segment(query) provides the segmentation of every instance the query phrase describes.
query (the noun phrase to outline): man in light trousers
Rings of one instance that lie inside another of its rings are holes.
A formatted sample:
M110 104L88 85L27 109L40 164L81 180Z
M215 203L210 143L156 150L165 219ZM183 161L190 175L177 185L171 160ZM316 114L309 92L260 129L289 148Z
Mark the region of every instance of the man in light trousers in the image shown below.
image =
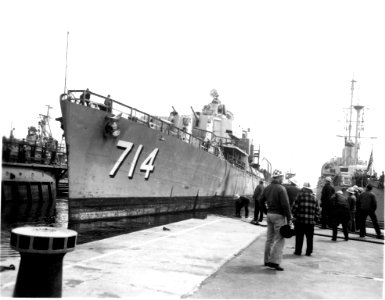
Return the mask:
M267 207L267 237L265 245L264 260L264 265L279 271L285 270L280 266L282 259L283 250L285 242L284 238L280 232L280 228L284 225L290 223L292 218L290 209L290 205L286 189L282 184L283 179L283 175L279 170L274 170L272 177L273 179L269 186L266 187L263 193L261 201L262 205L262 208Z

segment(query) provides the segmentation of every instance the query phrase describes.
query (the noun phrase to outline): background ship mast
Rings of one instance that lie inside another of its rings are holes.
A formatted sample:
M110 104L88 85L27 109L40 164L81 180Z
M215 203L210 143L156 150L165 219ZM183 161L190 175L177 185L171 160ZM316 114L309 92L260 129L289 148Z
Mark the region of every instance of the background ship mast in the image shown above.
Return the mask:
M52 139L52 135L49 122L49 111L52 107L48 105L46 105L47 107L47 114L45 115L40 114L41 118L40 122L39 120L39 125L41 129L41 141L48 141L51 137Z
M343 150L342 161L343 166L354 165L358 165L358 154L360 134L362 128L363 118L363 113L361 116L361 111L363 110L364 106L357 104L353 106L354 90L354 85L357 81L353 79L351 81L351 101L349 109L350 113L349 114L349 120L347 128L347 137L345 134L345 146ZM352 133L352 122L356 122L355 131L354 137ZM356 112L356 121L352 120L353 114L353 108ZM355 139L353 143L353 138Z
M345 146L343 150L342 163L344 166L353 165L357 166L360 162L358 156L358 151L360 148L360 139L365 138L375 139L377 137L361 137L361 131L363 130L364 116L363 118L364 112L364 106L359 104L357 100L357 105L353 105L353 99L354 85L357 81L353 79L351 81L351 104L349 108L350 112L349 116L349 120L347 128L347 134L343 137L345 137ZM352 123L356 123L355 129L355 133L356 134L352 135ZM352 120L353 114L353 108L356 112L356 121ZM352 141L354 137L354 142Z
M356 82L353 78L351 81L351 100L350 109L349 124L348 131L349 129L348 134L348 142L351 142L351 129L352 117L353 101L354 84Z
M360 138L360 132L362 128L362 126L363 118L361 122L360 120L361 110L365 107L361 105L356 104L358 105L353 106L357 113L356 126L355 142L354 147L355 154L354 152L354 164L357 165L358 161L358 155L359 143L358 139Z

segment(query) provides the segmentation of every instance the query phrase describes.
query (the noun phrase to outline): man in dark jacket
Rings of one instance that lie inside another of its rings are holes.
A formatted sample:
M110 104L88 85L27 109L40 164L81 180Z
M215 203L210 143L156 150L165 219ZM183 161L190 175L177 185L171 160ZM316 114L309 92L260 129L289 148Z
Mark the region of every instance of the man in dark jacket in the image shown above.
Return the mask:
M279 271L283 271L284 269L280 265L282 258L283 251L285 240L280 231L281 227L291 222L291 214L289 201L286 189L282 185L283 175L279 170L275 170L272 176L273 180L264 190L261 200L261 207L267 207L267 235L264 254L264 265Z
M377 208L377 201L375 196L372 191L371 193L372 187L371 183L366 186L366 191L362 193L359 197L358 203L357 207L359 207L360 213L360 237L365 237L366 233L366 220L369 215L371 219L378 238L383 238L380 230L375 212Z
M347 198L344 196L342 191L337 191L331 198L330 215L331 219L332 231L332 240L335 241L337 240L337 229L340 223L342 226L345 241L348 241L348 225L350 218L350 213L349 204Z
M359 212L360 214L359 202L359 198L362 192L363 194L364 190L362 187L357 187L359 186L355 185L353 187L355 191L356 203L356 209L354 219L355 217L355 227L356 231L358 231L360 226L360 217Z
M331 198L335 191L331 184L332 180L331 177L326 177L325 180L325 184L321 192L321 206L322 210L321 221L321 227L322 229L326 229L329 222L329 218L331 202Z
M260 202L264 189L264 183L262 179L261 181L260 179L259 184L256 188L253 195L254 205L255 203L254 210L254 218L251 222L252 224L257 225L260 223L258 222L262 222L264 213L262 208Z
M293 179L288 179L289 183L284 185L286 189L288 195L290 206L291 208L293 205L294 201L301 190L301 188L299 188L297 184Z

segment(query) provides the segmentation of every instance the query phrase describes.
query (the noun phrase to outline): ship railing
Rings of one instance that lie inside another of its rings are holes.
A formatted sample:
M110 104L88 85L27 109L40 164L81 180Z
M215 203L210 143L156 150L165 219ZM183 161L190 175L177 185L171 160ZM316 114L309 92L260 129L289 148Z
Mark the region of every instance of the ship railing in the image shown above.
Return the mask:
M195 136L175 126L167 120L156 117L127 105L111 98L103 96L93 92L85 90L69 90L67 94L63 94L61 97L62 100L67 100L71 102L87 106L92 108L109 112L115 115L121 114L121 117L131 120L167 134L178 138L199 148L203 144L203 139ZM107 102L113 103L110 106L103 104ZM89 94L88 99L83 98L85 94ZM95 96L98 100L93 100L90 96ZM104 103L100 103L101 100Z
M221 137L216 136L214 133L200 129L194 128L194 131L200 131L200 137L194 135L174 125L169 121L149 114L134 108L111 98L103 96L88 90L69 90L68 93L61 96L61 100L66 100L75 103L87 106L92 108L109 112L115 115L121 114L121 117L134 121L169 135L180 139L196 147L214 155L221 156L221 151L217 148L222 146L222 144L228 144L232 143L238 146L236 142L229 138ZM245 164L241 161L233 159L231 163L240 169L245 170ZM91 96L97 97L96 101L91 98ZM105 103L110 103L110 105L103 104Z
M42 144L38 142L29 142L22 140L11 139L3 138L3 154L2 158L3 162L18 163L27 163L34 164L53 165L63 167L67 167L67 163L66 152L63 147L56 147L52 145L48 144Z

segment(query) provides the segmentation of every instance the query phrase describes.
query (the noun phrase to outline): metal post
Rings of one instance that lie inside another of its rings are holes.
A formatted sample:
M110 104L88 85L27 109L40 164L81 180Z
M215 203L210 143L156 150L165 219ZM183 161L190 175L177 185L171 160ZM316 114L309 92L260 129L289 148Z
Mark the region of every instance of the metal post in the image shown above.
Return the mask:
M13 297L61 297L62 293L62 268L64 255L68 252L73 251L76 245L77 233L76 231L61 228L47 227L26 227L17 227L11 231L11 248L20 252L21 258L20 265L14 290Z

